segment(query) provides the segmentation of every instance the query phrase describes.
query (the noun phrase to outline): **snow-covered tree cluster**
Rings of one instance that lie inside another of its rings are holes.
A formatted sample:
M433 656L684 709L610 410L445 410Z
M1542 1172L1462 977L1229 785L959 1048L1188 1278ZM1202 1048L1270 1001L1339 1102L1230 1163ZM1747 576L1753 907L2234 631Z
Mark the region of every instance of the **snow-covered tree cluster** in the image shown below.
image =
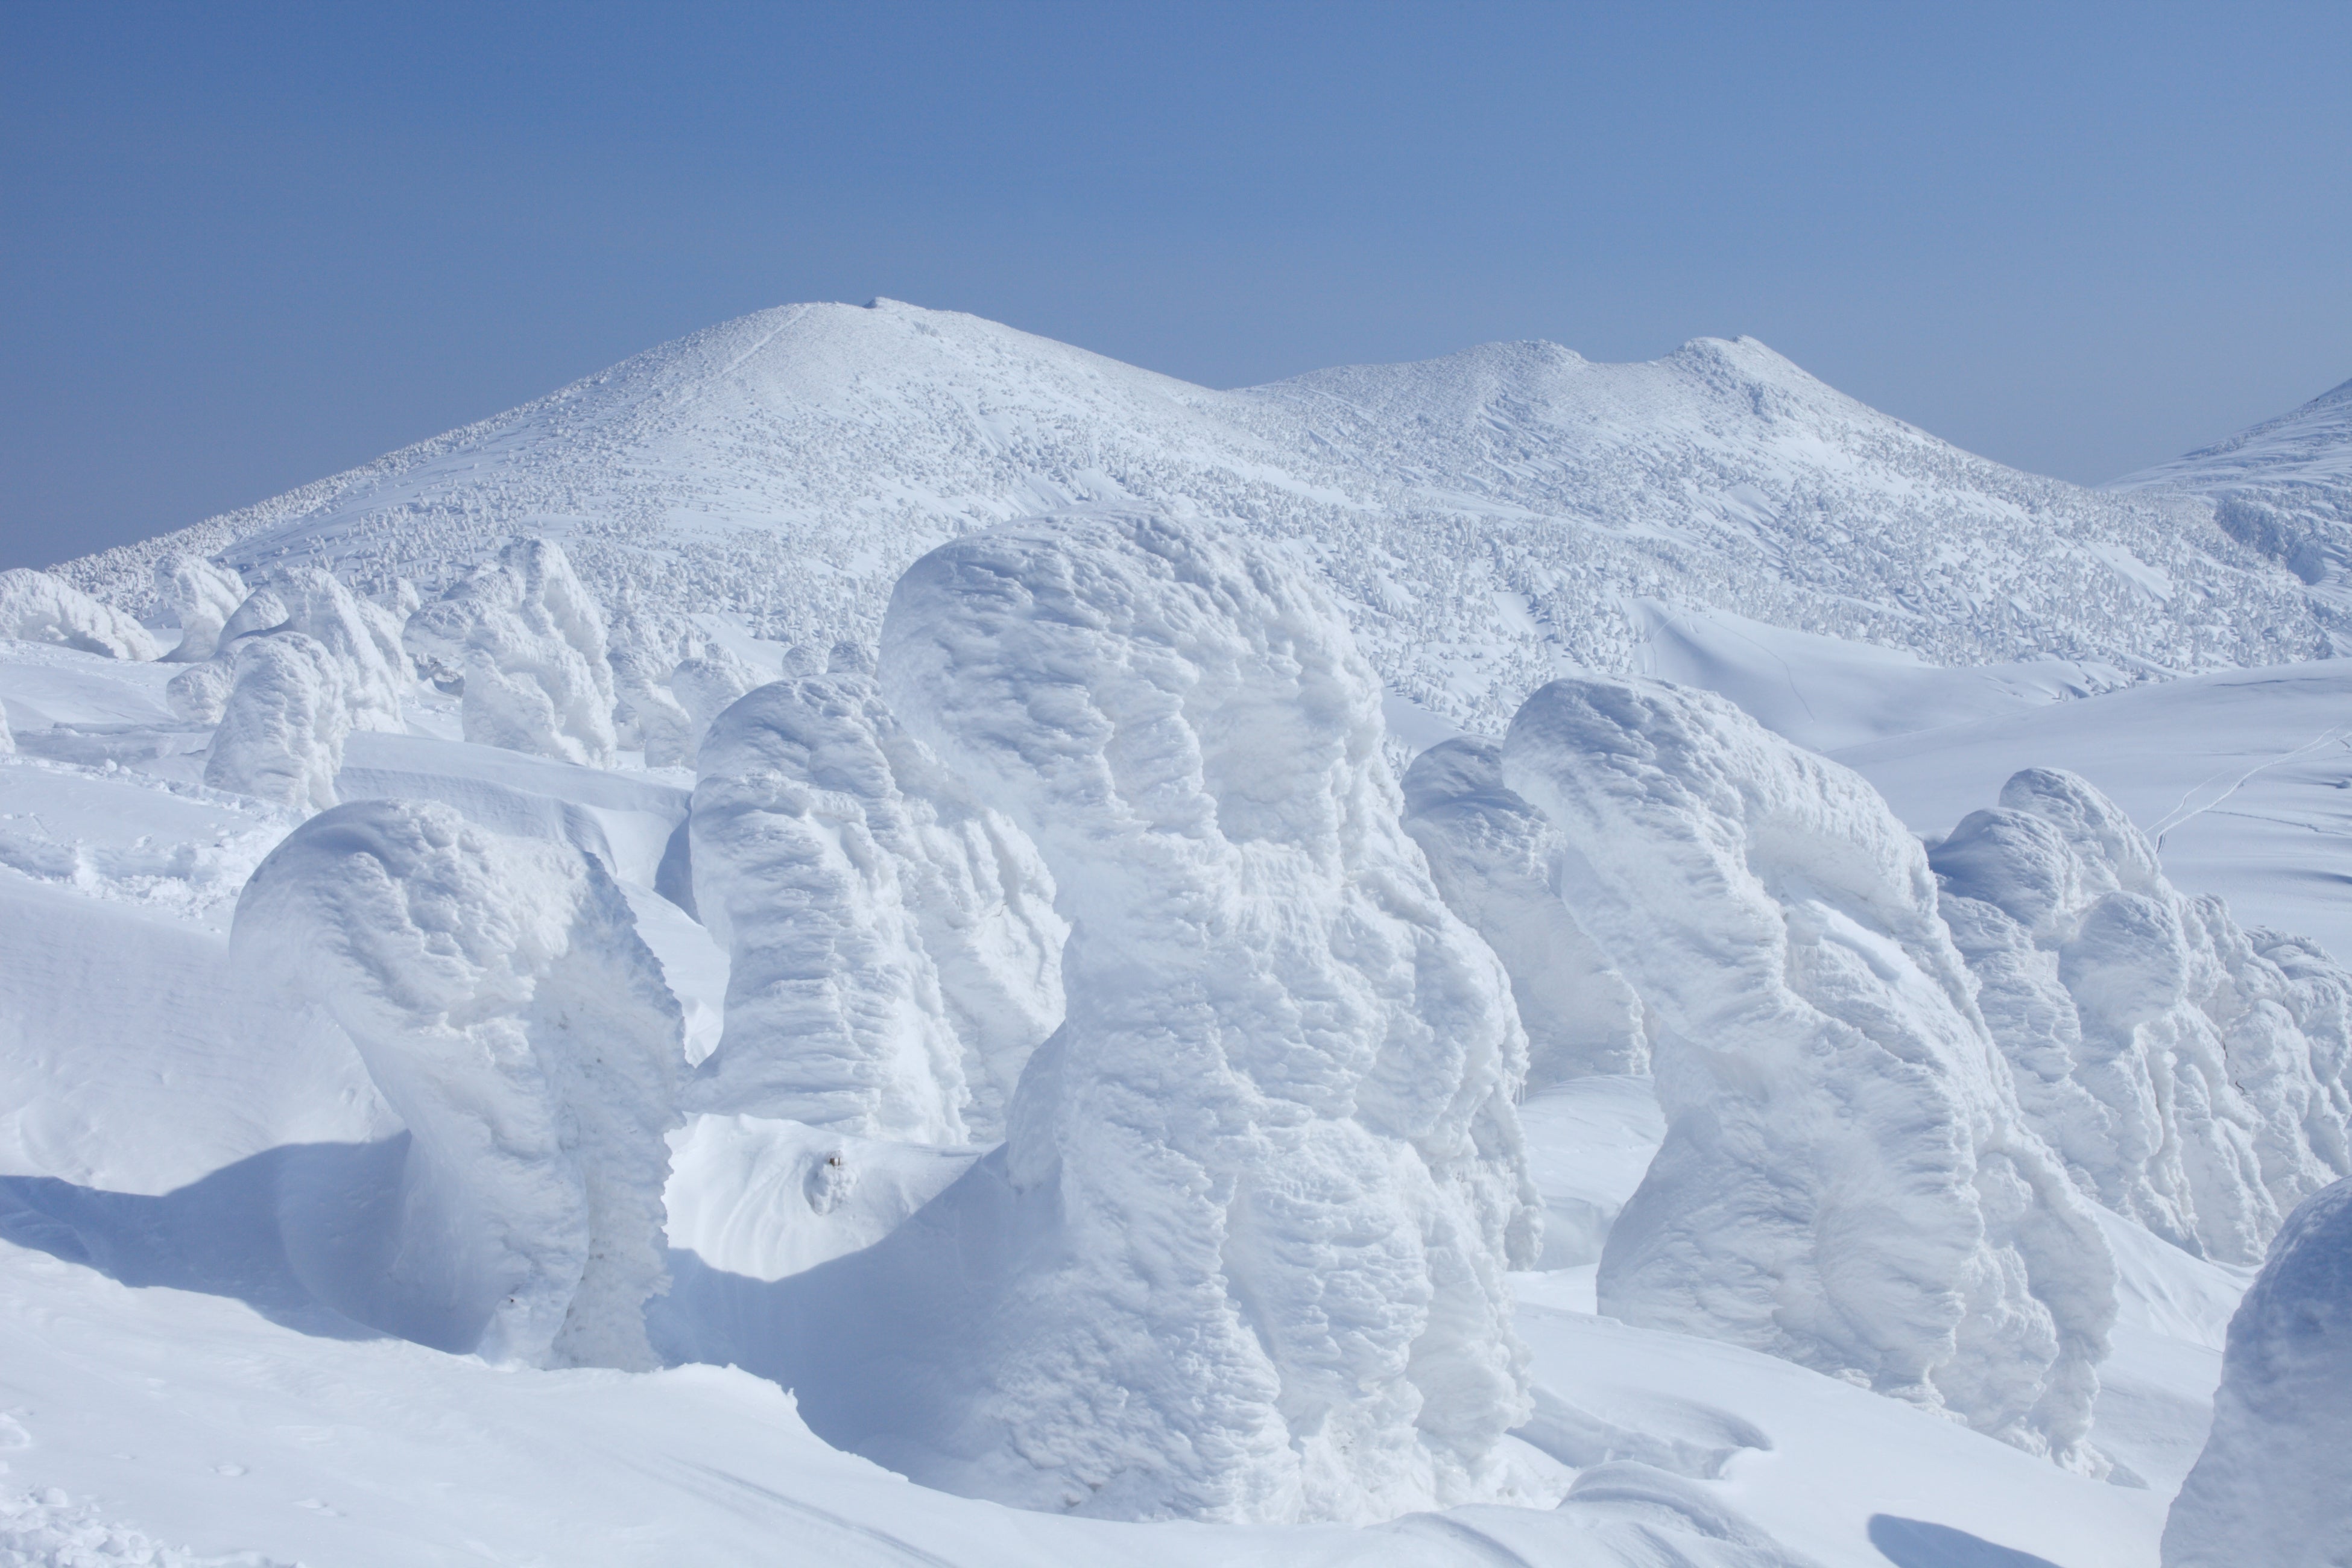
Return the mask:
M2268 1267L2232 1337L2222 1417L2174 1528L2184 1564L2227 1531L2229 1478L2326 1418L2294 1381L2342 1349L2295 1315L2325 1275L2352 1157L2352 977L2316 950L2174 889L2145 836L2079 777L2029 769L1942 838L1922 844L1861 776L1780 736L1720 696L1627 675L1533 679L1502 737L1444 741L1395 774L1379 675L1326 571L1258 530L1099 507L967 533L914 560L864 638L779 647L629 587L599 593L552 540L523 537L442 574L438 590L166 553L153 562L152 598L181 628L168 701L206 741L202 778L292 827L237 901L236 951L323 1052L352 1052L405 1141L384 1203L358 1220L288 1219L288 1248L321 1301L353 1321L444 1348L535 1364L652 1368L693 1333L658 1326L673 1133L719 1118L793 1162L761 1201L823 1220L886 1150L952 1157L953 1171L852 1244L779 1247L797 1262L728 1331L758 1339L818 1434L933 1487L1024 1506L1118 1519L1360 1521L1536 1494L1507 1438L1537 1415L1507 1277L1539 1258L1542 1213L1517 1110L1526 1096L1602 1077L1654 1086L1665 1136L1598 1254L1597 1304L1623 1323L1731 1342L1905 1401L2083 1475L2107 1472L2093 1423L2119 1288L2100 1206L2209 1259ZM684 1014L600 843L420 799L343 798L349 749L425 720L545 768L656 770L680 801L659 888L727 964L717 1040L690 1062ZM54 576L0 574L10 635L123 658L159 657L149 631Z

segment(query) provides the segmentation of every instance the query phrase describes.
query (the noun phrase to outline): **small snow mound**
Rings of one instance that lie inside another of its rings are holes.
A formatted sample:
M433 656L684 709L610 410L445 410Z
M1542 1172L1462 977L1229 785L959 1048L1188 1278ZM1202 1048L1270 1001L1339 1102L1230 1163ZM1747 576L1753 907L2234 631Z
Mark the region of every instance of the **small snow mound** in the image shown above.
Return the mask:
M463 689L462 720L466 740L594 766L610 765L618 742L614 725L615 693L604 612L580 582L561 546L547 539L517 539L436 602L421 606L406 622L402 640L420 670L446 689Z
M2231 1321L2210 1436L2171 1509L2163 1540L2164 1568L2340 1568L2352 1540L2352 1180L2338 1182L2304 1201L2282 1227L2259 1274Z
M1633 1323L1727 1339L1964 1418L1974 1427L2079 1468L2100 1467L2084 1440L2114 1305L2114 1269L2099 1230L2055 1159L2022 1122L2006 1071L1971 1001L1969 979L1937 911L1937 889L1922 847L1860 777L1769 732L1720 697L1653 681L1588 678L1554 681L1528 700L1503 746L1503 781L1544 811L1562 837L1559 882L1581 922L1638 992L1651 1022L1658 1094L1669 1125L1659 1154L1606 1242L1597 1280L1601 1310Z
M353 803L310 819L262 863L238 901L232 948L346 1034L410 1135L396 1235L384 1238L383 1270L321 1283L331 1304L363 1321L453 1350L539 1364L651 1367L642 1310L664 1281L661 1204L683 1047L680 1013L619 889L594 861L566 844L490 834L440 804L380 800Z
M163 1544L135 1529L110 1519L92 1502L75 1503L64 1491L53 1489L0 1498L0 1563L9 1568L300 1568L249 1551L213 1556Z
M38 571L17 567L0 573L0 637L66 647L115 659L142 661L154 659L160 651L152 635L131 616L93 598L61 579Z
M1405 826L1427 857L1433 877L1449 907L1486 940L1505 964L1529 1045L1528 1090L1578 1077L1645 1073L1650 1058L1639 999L1560 900L1552 871L1559 837L1541 814L1501 783L1501 745L1482 738L1462 737L1422 752L1404 778Z
M820 1431L932 1485L1042 1509L1124 1519L1366 1520L1493 1495L1503 1483L1502 1437L1528 1409L1505 1269L1534 1257L1537 1216L1513 1107L1525 1052L1499 964L1444 907L1399 821L1401 800L1381 752L1381 689L1330 598L1276 550L1138 514L1087 514L968 536L921 559L898 584L885 622L878 679L898 718L979 795L1003 807L1039 847L1073 929L1063 960L1069 1016L1019 1079L1003 1145L878 1246L804 1277L826 1331L825 1363L798 1380L803 1409Z

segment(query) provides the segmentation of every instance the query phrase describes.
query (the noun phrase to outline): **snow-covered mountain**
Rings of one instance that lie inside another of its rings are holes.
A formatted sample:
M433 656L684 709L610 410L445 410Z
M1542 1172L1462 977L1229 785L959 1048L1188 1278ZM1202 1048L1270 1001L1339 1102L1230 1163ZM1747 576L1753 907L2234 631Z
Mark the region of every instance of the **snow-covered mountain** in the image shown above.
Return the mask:
M1144 503L1239 521L1315 561L1349 611L1356 637L1391 687L1458 722L1497 733L1526 693L1569 664L1617 671L1636 666L1658 601L1892 647L1948 666L2055 656L2136 675L2271 663L2335 652L2338 613L2193 498L2091 491L1985 461L1835 392L1754 340L1697 340L1654 363L1596 364L1549 342L1494 343L1423 363L1334 369L1244 391L1214 392L973 317L883 301L784 306L692 333L519 408L253 507L59 568L68 580L127 608L148 605L152 560L175 550L219 556L243 568L322 563L363 584L398 574L436 589L521 531L559 537L590 584L612 595L625 581L654 607L740 613L780 641L871 639L889 585L919 554L969 529L1068 505Z
M2347 382L2286 414L2266 420L2224 440L2111 483L2112 493L2145 498L2199 497L2210 501L2217 522L2234 537L2284 564L2334 602L2346 598L2347 573L2352 573L2352 382Z

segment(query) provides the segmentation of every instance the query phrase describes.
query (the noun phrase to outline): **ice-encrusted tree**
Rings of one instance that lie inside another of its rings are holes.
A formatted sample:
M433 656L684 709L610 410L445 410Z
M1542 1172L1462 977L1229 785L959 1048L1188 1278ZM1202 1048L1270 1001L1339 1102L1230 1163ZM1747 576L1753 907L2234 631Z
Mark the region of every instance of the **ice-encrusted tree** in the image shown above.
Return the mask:
M2337 1182L2303 1201L2280 1229L2261 1272L2231 1320L2208 1442L2171 1507L2162 1542L2163 1568L2337 1568L2352 1560L2352 1180Z
M617 742L614 721L615 694L603 609L580 582L562 548L548 539L516 539L435 602L422 605L405 623L403 643L420 670L446 687L462 689L462 725L467 741L601 767L611 763Z
M2190 1251L2236 1264L2257 1263L2284 1213L2327 1182L2352 1173L2352 1040L2346 1032L2352 976L2292 938L2239 928L2219 899L2183 897L2162 875L2154 848L2121 810L2076 774L2029 768L2007 781L1998 807L1971 814L1931 850L1946 920L1979 984L1979 1007L2012 1065L2024 1110L2090 1194Z
M152 660L160 651L152 635L132 616L49 574L26 568L0 570L0 637L52 644L121 660Z
M344 666L323 644L297 631L242 637L218 663L229 684L205 759L205 781L210 786L267 800L304 812L322 810L338 803L336 778L352 726ZM196 673L192 669L173 681L175 689Z
M1607 1240L1597 1278L1601 1309L1634 1323L1727 1339L1960 1416L1976 1428L2077 1468L2099 1467L2085 1439L2114 1305L2114 1266L2083 1197L2017 1108L2009 1073L1974 1006L1969 975L1940 918L1925 850L1862 778L1771 733L1721 697L1648 680L1591 678L1558 680L1535 692L1514 721L1503 748L1504 782L1547 814L1562 837L1559 879L1582 923L1636 989L1652 1021L1654 1071L1669 1129L1660 1152Z
M1587 1075L1643 1073L1650 1063L1640 1000L1560 898L1554 879L1559 837L1542 814L1502 784L1500 743L1467 735L1443 742L1416 756L1402 783L1407 809L1403 823L1428 858L1433 878L1450 908L1484 938L1505 964L1529 1045L1528 1089Z
M214 656L226 622L247 595L248 590L241 576L233 569L183 551L159 556L153 566L153 584L158 602L177 618L184 636L164 658L172 662L198 663Z
M1043 853L1073 929L1062 962L1068 1016L1019 1079L1003 1146L879 1247L819 1271L801 1287L810 1321L825 1323L823 1374L801 1379L803 1405L822 1431L932 1484L1035 1507L1127 1519L1362 1520L1480 1497L1497 1486L1499 1441L1528 1408L1504 1270L1533 1256L1538 1219L1513 1109L1525 1048L1498 963L1444 905L1399 821L1401 800L1381 752L1381 689L1327 593L1277 550L1146 515L1085 514L972 535L924 556L900 581L886 620L877 678L894 712L961 780L1022 826Z
M1068 928L1053 909L1054 883L1027 837L999 813L984 808L891 717L866 674L801 676L761 688L726 710L704 742L690 821L696 907L712 935L731 954L724 1037L688 1089L695 1109L787 1118L867 1136L939 1143L1002 1137L1005 1104L1024 1063L1062 1018L1061 948Z
M269 974L346 1034L410 1137L395 1214L369 1266L319 1283L332 1303L363 1321L452 1350L537 1364L651 1367L643 1308L665 1279L662 1198L683 1047L680 1012L617 887L593 860L565 843L495 835L440 804L369 799L313 816L265 859L240 897L231 939L238 959Z

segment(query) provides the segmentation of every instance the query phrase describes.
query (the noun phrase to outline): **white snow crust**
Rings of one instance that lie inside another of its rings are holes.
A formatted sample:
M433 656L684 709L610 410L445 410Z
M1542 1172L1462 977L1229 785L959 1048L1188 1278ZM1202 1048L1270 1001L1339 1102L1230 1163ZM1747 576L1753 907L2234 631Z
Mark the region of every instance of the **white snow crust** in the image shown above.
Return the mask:
M724 1037L688 1090L696 1110L793 1119L866 1136L946 1145L1003 1137L1006 1102L1030 1054L1062 1021L1061 953L1068 925L1054 910L1055 883L1027 837L998 812L983 807L887 711L867 674L803 676L763 687L730 707L702 746L691 820L695 910L731 959Z
M469 741L590 765L608 765L616 749L614 679L608 661L604 612L577 579L562 547L544 538L512 541L434 603L421 606L405 623L402 641L421 669L445 689L462 689L464 733Z
M1971 1426L2074 1467L2099 1467L2086 1438L2114 1302L2114 1269L2102 1237L2055 1159L2022 1121L2006 1070L1978 1016L1966 970L1939 919L1926 854L1862 779L1771 734L1722 698L1654 682L1594 678L1554 682L1529 698L1503 746L1503 781L1548 815L1562 837L1561 890L1654 1016L1653 1053L1668 1131L1656 1160L1609 1237L1597 1278L1601 1310L1632 1322L1733 1340L1966 1419Z
M828 1436L935 1485L1055 1510L1130 1519L1363 1520L1498 1493L1507 1482L1500 1439L1525 1412L1525 1356L1510 1329L1504 1268L1534 1258L1536 1220L1512 1104L1525 1058L1500 966L1444 909L1398 821L1400 800L1380 750L1379 689L1326 593L1264 546L1145 515L1112 514L994 531L940 549L908 573L885 624L879 680L901 722L1035 840L1072 927L1062 966L1068 1016L1019 1079L1003 1145L879 1246L808 1277L832 1385L802 1380L803 1405Z
M2056 770L2021 771L2002 787L2000 807L1969 815L1929 855L1943 888L1942 912L1979 984L1979 1007L2012 1068L2028 1117L2098 1201L2192 1252L2238 1265L2258 1263L2284 1213L2326 1183L2352 1173L2352 1098L2347 1097L2352 978L2306 942L2237 925L2219 898L2185 899L2165 879L2153 847L2125 814L2077 775Z
M2282 1568L2336 1568L2352 1550L2352 1181L2340 1181L2305 1199L2283 1226L2261 1270L2231 1321L2210 1438L2173 1506L2161 1544L2164 1568L2238 1568L2252 1562Z
M1543 815L1502 784L1499 743L1466 736L1433 746L1419 754L1402 780L1406 827L1426 855L1433 877L1448 906L1486 940L1509 973L1516 1005L1529 1041L1528 1090L1583 1075L1647 1073L1650 1056L1640 999L1562 901L1554 873L1560 839Z
M155 640L132 616L91 597L69 582L44 572L15 567L0 573L0 637L58 645L125 660L152 660L159 652Z
M346 1034L409 1136L394 1226L383 1237L319 1236L317 1267L345 1275L315 1286L347 1314L449 1349L532 1364L652 1367L642 1312L663 1282L661 1199L682 1047L680 1013L618 889L597 864L566 846L488 833L442 805L369 800L319 816L290 836L256 872L239 901L233 940L238 957L270 973Z

